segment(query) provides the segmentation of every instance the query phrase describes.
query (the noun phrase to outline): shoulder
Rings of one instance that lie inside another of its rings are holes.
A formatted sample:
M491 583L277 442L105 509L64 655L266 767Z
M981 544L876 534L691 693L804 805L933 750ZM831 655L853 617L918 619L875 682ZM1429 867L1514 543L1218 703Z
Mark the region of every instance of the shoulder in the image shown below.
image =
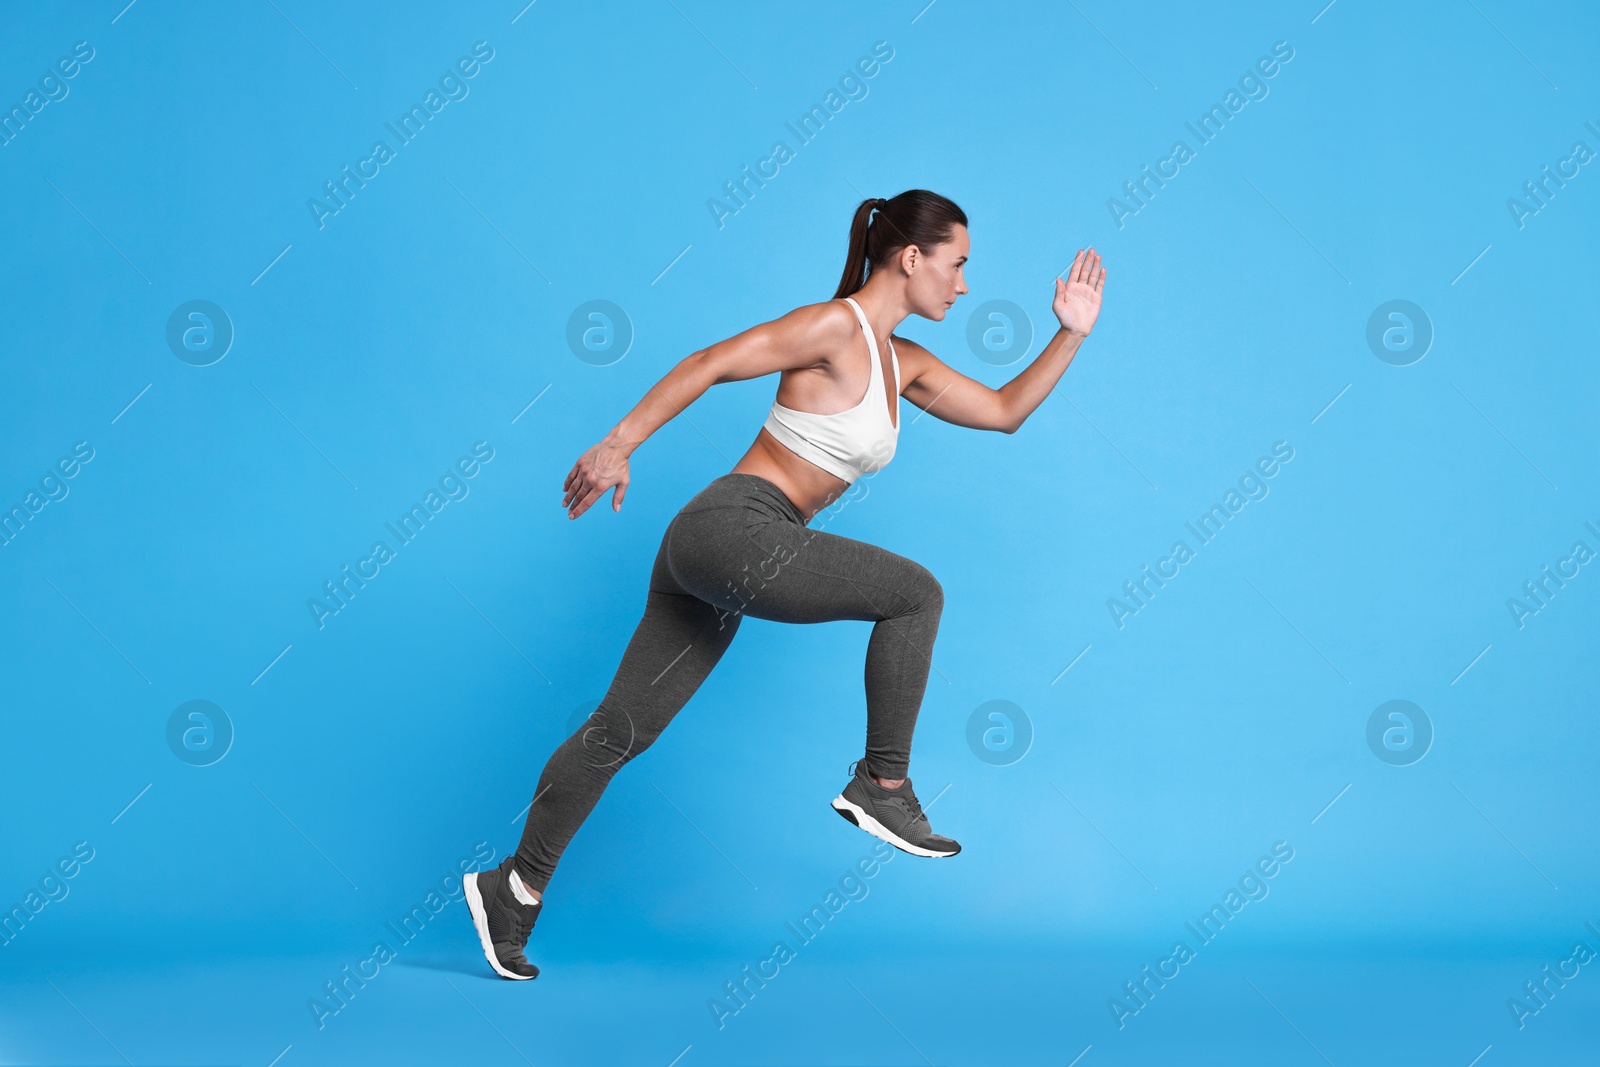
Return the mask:
M793 319L819 334L831 337L836 340L844 340L860 328L854 313L849 304L842 299L833 299L802 306L789 313L786 319Z
M794 349L810 353L822 361L842 351L860 327L851 308L845 301L836 299L800 306L771 323Z
M930 366L939 365L941 361L921 344L893 333L891 339L895 352L908 381Z
M897 351L903 355L908 354L914 358L919 356L933 358L932 353L923 346L914 341L897 334L892 334L891 339Z

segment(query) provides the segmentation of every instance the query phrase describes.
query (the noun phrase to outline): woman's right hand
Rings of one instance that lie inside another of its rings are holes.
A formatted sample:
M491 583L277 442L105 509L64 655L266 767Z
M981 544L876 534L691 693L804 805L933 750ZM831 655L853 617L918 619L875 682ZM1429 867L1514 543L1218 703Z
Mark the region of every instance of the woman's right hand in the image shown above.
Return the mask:
M619 512L629 483L628 454L623 447L603 441L587 450L577 461L565 480L563 505L568 511L569 519L574 519L585 512L608 489L615 487L613 498L613 510Z

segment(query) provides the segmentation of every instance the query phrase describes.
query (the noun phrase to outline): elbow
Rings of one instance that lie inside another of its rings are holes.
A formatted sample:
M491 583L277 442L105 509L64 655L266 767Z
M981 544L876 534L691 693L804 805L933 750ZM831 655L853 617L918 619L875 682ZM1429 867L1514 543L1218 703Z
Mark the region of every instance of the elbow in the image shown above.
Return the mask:
M697 384L701 384L702 392L713 385L720 384L729 379L723 375L724 368L714 354L708 349L703 349L693 353L684 359L680 364Z
M1013 434L1022 426L1030 412L1015 402L1015 398L1008 397L1003 390L995 390L995 416L993 428L1008 435Z

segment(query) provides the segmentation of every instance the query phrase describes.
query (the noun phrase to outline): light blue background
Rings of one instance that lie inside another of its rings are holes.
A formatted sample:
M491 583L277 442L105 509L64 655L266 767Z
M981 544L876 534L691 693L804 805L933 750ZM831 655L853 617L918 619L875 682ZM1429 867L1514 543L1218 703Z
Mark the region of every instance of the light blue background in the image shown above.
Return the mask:
M1587 967L1519 1031L1506 1001L1581 941L1600 949L1594 652L1600 577L1588 566L1519 630L1505 603L1580 540L1599 550L1593 311L1600 170L1591 162L1519 229L1506 203L1581 140L1600 151L1596 12L1580 4L1186 5L891 3L758 7L704 2L356 5L111 3L8 9L0 42L0 101L9 109L79 40L96 55L1 153L4 501L9 508L78 440L96 455L0 554L5 674L0 897L9 908L80 840L96 855L0 954L0 1060L7 1062L480 1062L700 1064L996 1063L1550 1063L1594 1042L1600 981ZM580 706L600 698L641 609L652 553L675 510L745 451L773 395L773 379L719 387L639 449L625 509L565 520L559 487L572 462L685 354L834 291L855 203L914 186L952 196L972 218L971 292L942 324L908 320L901 332L991 386L1011 377L966 347L967 316L991 298L1017 302L1048 339L1052 280L1089 244L1109 265L1102 320L1055 392L1015 436L962 431L907 407L897 460L826 526L924 562L948 594L912 772L937 827L965 845L956 863L893 862L720 1031L707 1004L871 849L826 807L862 744L864 623L798 628L754 621L662 741L620 776L567 855L533 942L542 980L513 986L488 976L461 905L452 904L319 1031L306 1004L481 841L512 850L540 767ZM305 605L480 440L495 451L469 488L321 631ZM1106 1005L1279 840L1296 852L1255 902L1120 1031ZM481 39L495 50L468 88L319 231L306 204ZM1295 458L1120 630L1106 605L1280 440ZM707 205L881 40L895 57L720 230ZM1281 40L1295 56L1122 228L1106 206ZM167 317L194 298L225 307L237 334L224 360L197 369L166 347ZM196 698L225 708L237 735L220 763L192 768L166 746L168 715ZM597 368L566 347L567 316L593 298L623 306L636 334L625 359ZM1367 748L1367 717L1391 698L1421 705L1436 734L1419 763L1391 767ZM1397 368L1367 348L1367 318L1392 298L1420 304L1436 332L1425 359ZM997 768L967 747L967 717L996 698L1022 706L1036 736L1020 762Z

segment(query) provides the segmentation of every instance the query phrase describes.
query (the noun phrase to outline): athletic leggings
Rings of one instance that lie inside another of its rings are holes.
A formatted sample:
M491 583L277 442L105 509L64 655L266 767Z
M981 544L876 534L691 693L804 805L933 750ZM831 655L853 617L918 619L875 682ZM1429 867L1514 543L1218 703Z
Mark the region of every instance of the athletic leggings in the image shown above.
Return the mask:
M649 747L716 666L745 616L790 623L854 620L874 622L865 663L867 769L883 778L905 778L915 724L926 685L944 598L940 584L924 566L873 545L808 528L799 511L776 485L758 476L732 472L713 481L677 514L665 532L653 566L646 606L603 701L586 722L553 752L541 775L513 863L528 887L543 892L564 850L618 769Z

